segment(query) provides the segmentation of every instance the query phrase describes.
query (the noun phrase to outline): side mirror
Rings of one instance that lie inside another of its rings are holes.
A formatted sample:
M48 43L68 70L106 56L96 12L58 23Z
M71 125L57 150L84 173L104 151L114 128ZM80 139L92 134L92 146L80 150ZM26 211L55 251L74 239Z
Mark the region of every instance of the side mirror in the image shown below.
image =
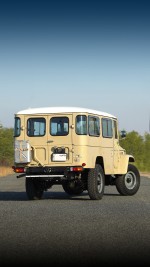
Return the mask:
M125 138L127 134L125 130L122 130L120 133L120 137L123 138Z

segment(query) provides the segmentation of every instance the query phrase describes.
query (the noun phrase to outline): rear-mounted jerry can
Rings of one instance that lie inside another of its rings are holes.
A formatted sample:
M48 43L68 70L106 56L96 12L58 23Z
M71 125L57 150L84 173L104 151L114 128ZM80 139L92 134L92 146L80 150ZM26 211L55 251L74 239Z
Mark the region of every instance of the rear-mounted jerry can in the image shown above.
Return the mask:
M15 163L30 163L31 161L31 147L29 141L21 140L15 140L14 148L15 154L14 152L15 159L14 157Z

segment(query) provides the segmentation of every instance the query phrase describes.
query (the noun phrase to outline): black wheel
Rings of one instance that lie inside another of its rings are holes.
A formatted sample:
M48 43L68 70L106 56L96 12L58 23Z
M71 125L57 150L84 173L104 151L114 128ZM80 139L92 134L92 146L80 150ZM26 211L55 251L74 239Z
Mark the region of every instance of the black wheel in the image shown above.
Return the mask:
M62 186L65 192L70 195L80 195L84 190L82 181L72 181L70 182L66 182L62 184Z
M29 200L38 200L42 198L43 192L42 188L40 188L40 184L39 182L34 180L35 179L26 178L26 193L28 197Z
M140 186L140 175L138 169L133 165L129 164L128 166L128 170L126 174L124 175L118 176L116 179L116 187L118 191L120 194L125 196L130 195L130 196L136 194Z
M90 197L90 199L94 200L98 200L102 199L104 192L105 183L104 174L102 167L98 164L96 164L95 168L90 170L88 174L88 193Z

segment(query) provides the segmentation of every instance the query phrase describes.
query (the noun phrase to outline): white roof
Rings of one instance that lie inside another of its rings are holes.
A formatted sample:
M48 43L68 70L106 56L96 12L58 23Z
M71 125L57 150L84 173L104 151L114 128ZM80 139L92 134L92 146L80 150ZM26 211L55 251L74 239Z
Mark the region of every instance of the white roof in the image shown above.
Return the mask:
M17 115L22 114L26 115L39 114L46 114L69 113L88 113L97 115L101 115L106 117L110 117L117 118L114 115L104 112L96 110L88 109L89 108L73 107L42 107L38 108L31 108L20 111L15 114Z

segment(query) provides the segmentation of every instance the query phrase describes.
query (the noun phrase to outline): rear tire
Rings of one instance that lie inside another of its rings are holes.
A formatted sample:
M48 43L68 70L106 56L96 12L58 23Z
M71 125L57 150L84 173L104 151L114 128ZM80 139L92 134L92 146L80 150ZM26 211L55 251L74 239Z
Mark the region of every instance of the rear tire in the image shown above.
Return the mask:
M88 175L88 192L90 199L94 200L98 200L102 199L104 193L105 181L104 176L104 172L102 168L99 164L96 164L95 168L94 169L90 169Z
M39 182L33 179L27 178L26 179L26 193L28 197L29 200L39 200L41 199L43 194L43 190L40 187L40 186Z
M70 182L66 182L62 184L62 186L65 192L70 195L80 195L84 190L83 185L84 184L80 181L75 182L77 181L72 181Z
M125 196L130 195L130 196L136 194L140 186L140 175L138 169L133 165L129 164L128 166L128 170L126 174L124 175L118 176L116 179L116 186L117 190L120 194Z

